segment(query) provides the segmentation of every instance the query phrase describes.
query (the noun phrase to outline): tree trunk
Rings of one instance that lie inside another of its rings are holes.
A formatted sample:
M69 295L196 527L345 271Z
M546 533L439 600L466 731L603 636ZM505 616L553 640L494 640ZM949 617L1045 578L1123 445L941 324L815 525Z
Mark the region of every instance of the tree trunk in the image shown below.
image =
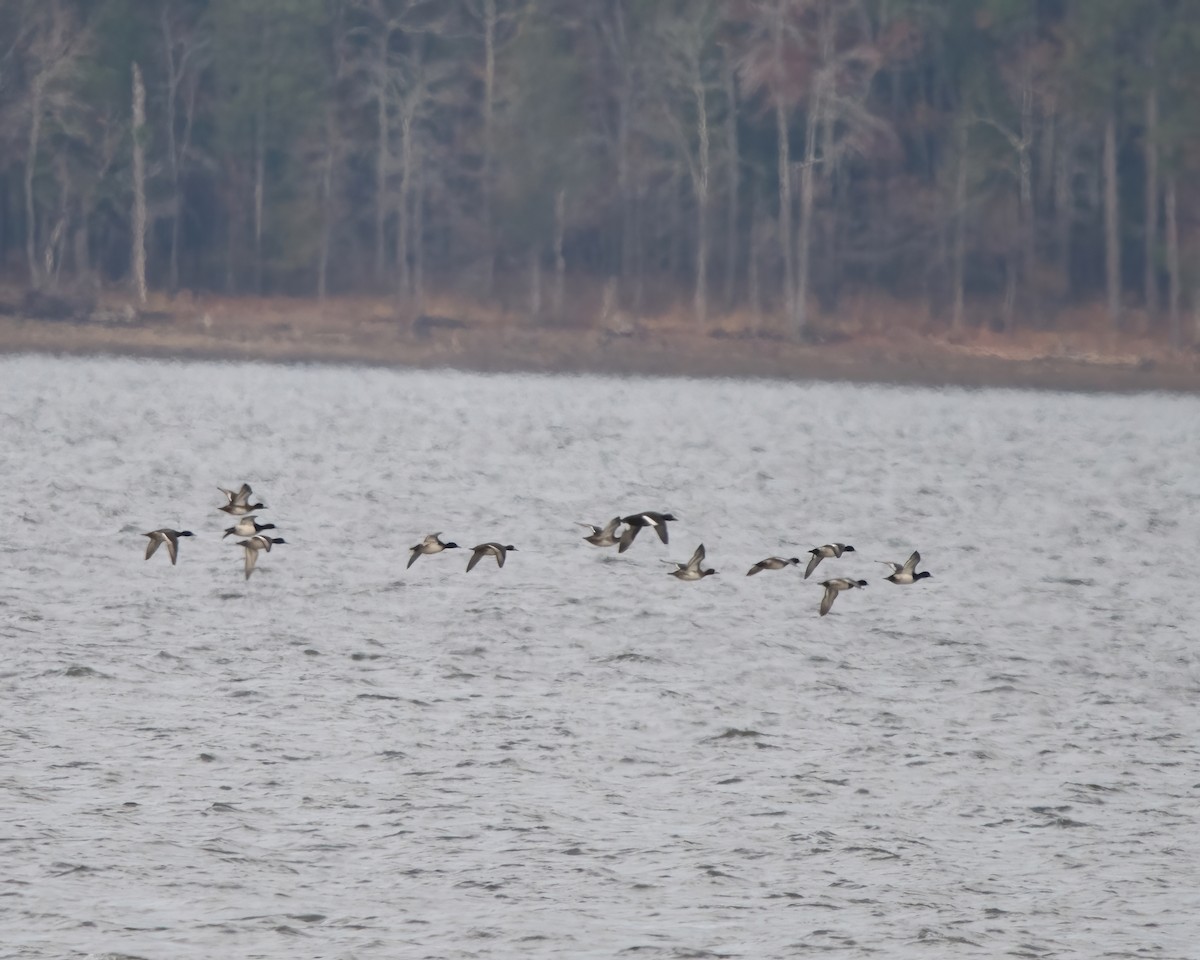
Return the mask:
M327 295L327 280L333 228L333 176L337 135L335 115L332 107L328 107L326 114L326 143L321 172L321 227L320 231L317 272L317 297L319 302L323 303Z
M785 312L790 322L794 316L795 292L793 282L791 208L792 204L790 179L789 134L786 110L784 102L783 27L785 0L777 0L777 5L773 47L776 89L775 94L775 113L778 156L779 201L779 230L780 252L783 268L783 299Z
M406 304L411 296L411 281L409 257L410 222L409 212L410 208L412 153L412 118L406 108L401 114L401 179L396 208L397 212L396 262L397 270L397 295L399 304Z
M540 323L542 295L541 262L540 254L536 244L530 246L529 252L530 272L530 320L535 324Z
M1177 209L1177 194L1176 175L1172 172L1167 175L1165 194L1165 208L1166 256L1168 275L1168 314L1171 345L1177 348L1181 345L1180 297L1181 293L1180 258Z
M481 178L483 231L485 247L483 288L485 296L490 297L493 292L495 257L492 217L492 186L494 143L495 51L497 16L496 0L483 0L484 57L483 150Z
M964 325L964 298L966 237L966 217L969 134L969 127L966 117L960 116L956 125L956 143L957 163L954 196L953 293L952 330L961 331Z
M169 259L168 274L168 294L173 298L178 291L178 256L180 212L181 203L180 190L179 160L176 135L176 113L179 79L175 56L175 45L171 30L168 4L164 3L160 15L164 46L167 85L165 109L168 170L171 182L171 225L168 255Z
M36 289L40 288L41 279L36 256L36 223L33 182L38 153L43 107L45 77L43 73L38 73L32 78L30 104L31 120L24 175L25 225L25 247L30 286Z
M1119 331L1121 327L1121 304L1122 292L1119 212L1116 115L1114 109L1110 108L1104 131L1103 161L1107 307L1112 328Z
M1022 103L1020 121L1020 148L1019 153L1020 195L1021 265L1022 300L1027 322L1032 322L1036 327L1039 310L1036 279L1036 227L1032 172L1032 149L1034 134L1033 97L1032 80L1027 67L1022 89Z
M749 248L747 256L747 293L748 305L756 334L761 327L762 309L760 286L760 259L764 229L762 221L761 204L758 191L754 190L752 194L752 200L749 231Z
M566 189L560 187L556 194L554 209L554 224L553 247L555 270L555 276L552 297L552 310L556 321L562 320L565 292L565 274L566 264L564 252L565 212Z
M726 56L725 66L726 126L726 139L728 152L727 167L727 178L728 206L727 213L724 290L724 302L726 311L732 309L735 301L738 264L739 237L738 233L739 213L740 161L738 130L738 101L736 77L732 61Z
M262 296L263 291L262 239L264 231L265 177L265 92L260 90L256 113L254 149L255 150L253 200L254 212L254 243L253 282L255 294Z
M412 276L413 286L413 310L418 317L424 310L424 270L425 258L424 229L424 161L422 152L419 148L414 150L413 179L413 272Z
M138 304L145 305L147 298L146 275L146 249L145 240L146 226L145 165L143 140L145 135L145 89L139 65L135 61L132 65L132 169L133 191L132 225L131 277Z
M694 300L694 317L698 327L703 327L707 320L708 293L707 288L707 270L709 241L708 221L710 171L710 150L706 93L698 62L692 90L697 112L697 129L698 151L695 182L695 189L697 208L697 231Z
M389 169L389 154L390 132L387 103L389 30L381 29L376 50L376 65L378 89L376 117L377 135L374 224L374 280L381 288L384 281L385 257L385 230L387 211L386 192Z
M806 130L805 156L801 171L801 204L797 259L797 277L795 298L792 319L793 335L798 339L804 335L808 320L807 309L811 241L812 237L815 182L816 143L823 107L823 92L818 80L809 105Z
M1074 194L1072 180L1072 173L1074 165L1074 147L1075 139L1071 128L1072 136L1060 133L1055 161L1054 194L1056 249L1059 266L1062 273L1062 295L1069 298L1073 292L1072 271L1072 235L1074 212Z
M1156 87L1152 84L1146 95L1145 116L1146 127L1144 137L1145 175L1144 297L1146 310L1151 327L1157 323L1159 308L1157 259L1158 239L1158 213L1159 197L1158 174L1158 96Z

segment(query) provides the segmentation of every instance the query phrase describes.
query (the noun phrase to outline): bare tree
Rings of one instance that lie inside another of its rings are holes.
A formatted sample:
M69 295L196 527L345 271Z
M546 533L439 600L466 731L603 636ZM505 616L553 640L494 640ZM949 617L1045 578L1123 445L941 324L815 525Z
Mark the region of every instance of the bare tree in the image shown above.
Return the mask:
M1159 143L1159 112L1158 91L1154 76L1154 58L1152 50L1148 70L1149 84L1145 97L1144 163L1145 167L1144 276L1144 293L1145 307L1152 326L1157 321L1159 309L1158 282L1158 217L1160 201L1158 175Z
M145 124L145 88L139 65L135 61L132 65L132 132L133 188L131 278L138 303L144 305L147 297L146 278L146 252L145 248L146 216L144 140Z
M815 40L810 53L814 65L807 87L805 151L801 172L801 211L797 249L796 288L791 318L795 337L803 336L808 324L807 304L809 293L810 261L814 227L814 197L818 163L827 171L834 169L841 158L851 153L867 151L871 142L887 132L886 124L867 109L866 100L872 80L880 65L880 56L871 36L865 11L858 3L835 0L810 0L815 21Z
M171 183L169 259L168 270L168 293L173 296L179 289L179 258L180 232L183 203L181 181L189 159L195 115L197 89L200 75L207 66L205 57L209 46L209 40L195 20L185 18L174 0L164 0L160 13L160 22L166 79L165 120L168 174ZM181 91L183 96L183 130L179 130L179 112Z
M1109 317L1114 330L1119 330L1122 322L1121 309L1122 292L1121 269L1119 197L1117 142L1117 123L1115 108L1110 107L1104 126L1103 157L1105 249L1107 301Z
M709 218L711 167L710 120L710 87L714 86L716 67L714 52L715 5L710 2L693 4L689 18L671 18L659 25L660 51L657 82L660 98L660 108L674 139L676 147L686 163L696 207L693 313L697 324L702 326L707 319L708 299Z
M42 124L54 98L72 98L71 81L91 35L74 19L70 9L60 0L50 0L49 4L30 4L28 41L29 87L28 101L29 129L24 167L25 248L30 284L35 288L40 287L44 274L37 261L37 217L34 182L41 142ZM50 234L55 243L61 238L65 225L62 220ZM50 252L54 244L47 244L46 251Z

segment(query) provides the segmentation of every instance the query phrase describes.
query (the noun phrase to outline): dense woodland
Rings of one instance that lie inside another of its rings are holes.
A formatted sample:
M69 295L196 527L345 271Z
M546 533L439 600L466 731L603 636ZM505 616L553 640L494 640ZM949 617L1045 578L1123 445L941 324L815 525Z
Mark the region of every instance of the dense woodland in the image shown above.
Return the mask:
M773 315L797 338L851 295L909 300L947 329L985 322L1000 329L1052 327L1067 309L1095 303L1115 329L1138 327L1191 345L1200 290L1200 0L0 0L0 272L36 290L73 292L103 288L308 296L385 294L410 311L436 290L521 305L547 324L570 318L575 291L603 289L609 306L635 314L681 307L698 323L733 310Z

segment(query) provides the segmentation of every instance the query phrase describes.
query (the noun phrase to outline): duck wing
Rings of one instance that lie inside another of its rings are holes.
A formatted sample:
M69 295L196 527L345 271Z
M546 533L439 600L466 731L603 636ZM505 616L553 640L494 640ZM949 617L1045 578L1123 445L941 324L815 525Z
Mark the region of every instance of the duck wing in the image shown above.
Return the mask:
M822 554L818 553L813 553L808 562L804 576L804 579L808 579L820 563L823 558Z
M247 544L244 548L244 569L245 579L248 580L255 567L259 550Z
M406 565L406 569L410 568L421 554L421 545L418 545L411 548L411 555Z
M150 538L146 548L145 557L146 560L150 559L157 549L162 541L163 540L154 533L146 534L145 535Z
M902 567L896 571L906 573L911 575L919 563L921 558L919 552L914 550L905 562Z
M829 584L826 584L819 610L819 615L824 616L829 612L839 592L837 588Z

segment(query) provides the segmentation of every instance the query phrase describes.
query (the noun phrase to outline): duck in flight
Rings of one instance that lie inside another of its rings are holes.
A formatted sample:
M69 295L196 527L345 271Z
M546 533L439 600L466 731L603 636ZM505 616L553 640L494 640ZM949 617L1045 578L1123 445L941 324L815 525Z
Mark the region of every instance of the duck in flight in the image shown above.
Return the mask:
M445 550L459 548L458 544L454 542L441 542L440 537L440 531L426 536L422 542L410 548L412 552L405 569L410 568L420 556L437 554Z
M779 570L791 565L799 565L800 559L795 557L791 558L769 557L754 564L747 573L746 576L753 576L764 570Z
M194 537L193 533L187 530L181 531L164 528L142 534L149 538L144 559L149 560L161 544L166 543L172 566L176 565L177 559L178 543L179 537Z
M249 501L252 495L251 487L244 482L237 492L221 487L217 488L226 495L228 503L217 508L233 516L243 516L260 509L266 509L264 504L260 503L250 504Z
M831 543L810 549L808 553L812 555L808 562L804 576L807 580L824 558L840 558L845 552L856 552L853 546L840 543Z
M599 527L593 524L576 522L580 525L593 531L590 535L583 537L585 541L599 547L605 547L612 546L618 543L616 531L623 521L620 517L614 517L603 527Z
M265 530L277 528L273 523L259 524L255 515L248 515L243 517L232 527L225 529L222 540L231 535L237 535L243 537L252 537Z
M829 612L838 594L842 591L857 588L862 588L868 585L867 581L842 578L835 578L823 582L819 584L825 588L819 610L819 615L824 616Z
M262 535L256 535L245 540L239 541L238 545L243 547L245 552L244 565L245 579L248 580L255 567L258 555L260 551L270 552L273 545L283 544L287 542L282 538L274 538Z
M664 514L651 511L622 517L621 521L628 526L619 539L618 553L624 553L633 542L637 535L643 527L651 527L655 529L660 539L664 544L668 543L668 533L667 522L677 520L671 513Z
M503 545L497 542L489 542L475 546L465 571L470 572L478 563L482 559L487 556L495 557L498 567L503 567L505 563L507 552L516 551L516 547L512 545Z
M920 562L921 558L918 551L914 551L903 564L887 561L876 561L890 567L893 572L884 579L896 584L907 585L924 578L931 578L932 574L927 571L915 572L915 568Z
M682 564L672 561L663 561L669 563L673 563L676 568L669 573L681 580L690 581L699 580L718 572L713 569L701 569L705 556L705 545L700 544L686 564Z

